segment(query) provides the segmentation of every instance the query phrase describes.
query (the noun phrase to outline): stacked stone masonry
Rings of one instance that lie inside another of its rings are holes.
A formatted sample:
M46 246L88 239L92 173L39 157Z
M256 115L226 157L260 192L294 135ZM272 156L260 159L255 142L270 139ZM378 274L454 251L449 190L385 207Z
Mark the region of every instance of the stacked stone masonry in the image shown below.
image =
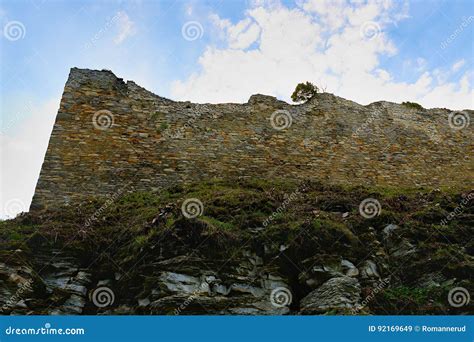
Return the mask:
M130 81L126 83L111 72L72 68L67 81L33 200L31 210L71 202L85 196L110 196L129 187L135 190L155 191L172 185L214 178L262 177L267 178L315 179L332 183L410 187L423 186L472 186L474 178L472 125L461 129L453 129L447 122L452 111L445 109L416 110L399 104L382 101L363 106L328 93L319 94L307 103L299 105L291 105L266 95L253 95L245 104L198 104L187 102L177 102L155 95ZM292 120L288 128L279 130L272 127L286 123L271 117L275 110L280 118ZM463 114L474 118L472 110L464 110Z

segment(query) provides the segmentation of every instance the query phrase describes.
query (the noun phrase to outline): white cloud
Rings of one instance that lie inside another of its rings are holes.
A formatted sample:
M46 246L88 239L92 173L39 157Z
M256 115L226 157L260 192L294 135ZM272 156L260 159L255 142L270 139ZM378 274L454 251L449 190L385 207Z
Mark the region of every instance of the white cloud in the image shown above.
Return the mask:
M234 25L233 26L229 20L221 19L217 14L211 14L210 17L211 21L217 28L221 30L222 38L227 40L228 46L233 49L246 49L258 39L260 34L260 27L251 19L247 18Z
M465 65L465 61L466 60L462 59L453 64L452 69L453 72L457 72L460 69Z
M472 74L470 75L466 73L459 82L453 82L438 84L430 88L428 92L426 92L419 97L419 102L423 104L430 104L430 107L436 107L456 109L472 109L474 106L474 93L472 85Z
M1 194L0 203L0 218L5 218L17 213L19 209L27 210L29 206L47 147L50 135L59 105L59 99L54 99L38 105L31 107L32 112L30 117L22 121L21 126L21 130L8 134L0 134L0 158L1 162L0 173Z
M129 17L127 13L121 11L116 14L117 18L116 23L118 32L115 38L114 39L114 43L118 45L122 43L127 38L132 36L136 33L136 29L135 24Z
M200 102L246 102L251 94L258 93L272 94L288 101L296 83L308 80L340 96L365 104L383 99L397 102L408 101L418 102L426 107L446 107L454 109L473 108L473 71L463 71L467 61L461 60L444 68L429 69L427 61L421 58L408 61L406 66L420 75L416 80L409 82L397 81L398 77L381 66L380 57L397 54L397 48L387 35L387 28L407 16L406 4L376 1L368 2L352 1L350 7L346 1L327 0L299 1L297 8L289 9L276 0L253 0L252 5L243 19L235 23L214 14L210 16L211 22L220 33L224 48L209 46L199 59L201 69L184 80L175 82L172 87L172 97ZM57 111L59 100L55 99L34 107L33 114L21 122L21 132L10 131L9 135L0 135L0 178L1 184L0 217L5 217L5 205L11 201L19 199L27 209L31 199ZM107 64L120 76L134 80L141 85L154 88L153 66L145 62L136 66L120 63L120 59L110 65L108 50L101 58L94 58L94 64L87 66L99 68ZM136 25L124 11L117 13L115 43L120 44L136 33ZM460 81L450 81L455 72ZM0 10L0 18L6 14Z
M310 0L297 2L299 7L290 9L277 2L265 3L255 2L255 6L247 11L244 18L235 24L225 18L211 15L211 21L221 33L225 48L209 46L199 59L201 69L185 79L174 82L171 91L173 98L202 102L246 102L252 93L266 93L289 101L289 96L297 83L304 81L311 81L338 95L365 104L380 100L387 100L396 102L415 101L427 107L472 108L473 87L470 75L461 75L461 81L446 83L451 70L427 70L427 61L420 57L411 62L416 72L422 74L412 83L396 81L394 75L381 67L381 56L394 56L398 50L386 33L387 28L407 16L406 3L383 1L370 2L335 0Z

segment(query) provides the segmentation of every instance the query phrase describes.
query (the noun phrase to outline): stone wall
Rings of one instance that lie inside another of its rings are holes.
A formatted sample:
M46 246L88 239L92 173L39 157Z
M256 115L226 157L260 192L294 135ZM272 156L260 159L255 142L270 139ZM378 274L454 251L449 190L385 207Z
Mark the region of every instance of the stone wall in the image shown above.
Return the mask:
M178 183L214 178L243 177L257 177L312 178L333 183L405 186L472 186L474 178L472 125L456 130L449 123L451 115L473 116L471 109L456 114L446 109L416 110L395 103L378 102L363 106L328 93L319 94L308 103L294 106L265 95L254 95L244 104L196 104L188 102L175 102L158 96L129 81L125 82L109 71L100 71L72 68L66 84L31 208L36 209L50 205L66 203L84 196L97 195L111 195L133 185L134 190L155 190Z

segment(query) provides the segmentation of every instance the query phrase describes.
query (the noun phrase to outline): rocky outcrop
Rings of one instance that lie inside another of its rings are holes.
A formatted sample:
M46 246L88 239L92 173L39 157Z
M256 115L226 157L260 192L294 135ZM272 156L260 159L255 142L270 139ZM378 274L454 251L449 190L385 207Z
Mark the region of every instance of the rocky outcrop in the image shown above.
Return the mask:
M3 314L49 314L56 315L89 314L231 315L408 314L464 314L474 312L468 296L459 306L452 301L451 290L460 288L468 294L474 290L472 279L474 268L472 236L474 211L469 201L446 226L432 220L440 212L454 210L469 193L416 192L405 195L391 192L383 193L360 187L349 189L313 183L268 183L258 181L248 181L199 183L190 187L177 187L164 194L138 192L107 200L95 199L37 213L33 212L0 224L0 307ZM382 211L371 219L360 215L360 202L369 196L378 198ZM183 208L184 199L200 199L202 205L192 218Z
M82 314L87 301L87 293L90 286L90 273L78 267L78 261L74 258L55 250L49 251L39 251L34 261L38 267L27 264L13 269L4 264L0 264L0 282L2 292L0 296L0 308L3 314L35 314L39 308L43 314L57 315ZM22 258L23 251L17 250L13 259Z
M355 278L343 276L329 279L329 280L313 291L301 300L301 314L320 314L328 312L349 312L360 307L360 292L361 290L359 282Z
M118 192L145 191L168 188L172 185L212 179L261 177L259 178L315 179L335 184L387 185L411 187L416 186L462 185L474 182L472 157L467 151L473 151L473 125L462 128L455 125L473 115L473 111L455 112L444 109L415 109L402 105L383 101L364 106L324 92L302 105L290 105L273 97L259 94L251 96L247 104L198 104L187 102L175 102L153 94L130 81L125 82L111 72L72 68L66 84L31 207L34 211L50 204L54 206L93 196L112 196Z

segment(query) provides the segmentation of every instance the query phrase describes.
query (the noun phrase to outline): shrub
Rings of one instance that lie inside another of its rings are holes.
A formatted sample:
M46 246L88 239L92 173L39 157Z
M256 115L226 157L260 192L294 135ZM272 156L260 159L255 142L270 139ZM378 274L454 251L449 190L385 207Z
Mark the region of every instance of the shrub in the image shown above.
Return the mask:
M406 101L407 102L403 102L402 105L406 106L406 107L419 110L423 110L424 108L420 104L412 102Z
M319 90L317 86L316 86L310 82L305 82L307 83L299 83L295 89L295 90L291 96L291 99L295 102L305 102L309 100L314 97Z

